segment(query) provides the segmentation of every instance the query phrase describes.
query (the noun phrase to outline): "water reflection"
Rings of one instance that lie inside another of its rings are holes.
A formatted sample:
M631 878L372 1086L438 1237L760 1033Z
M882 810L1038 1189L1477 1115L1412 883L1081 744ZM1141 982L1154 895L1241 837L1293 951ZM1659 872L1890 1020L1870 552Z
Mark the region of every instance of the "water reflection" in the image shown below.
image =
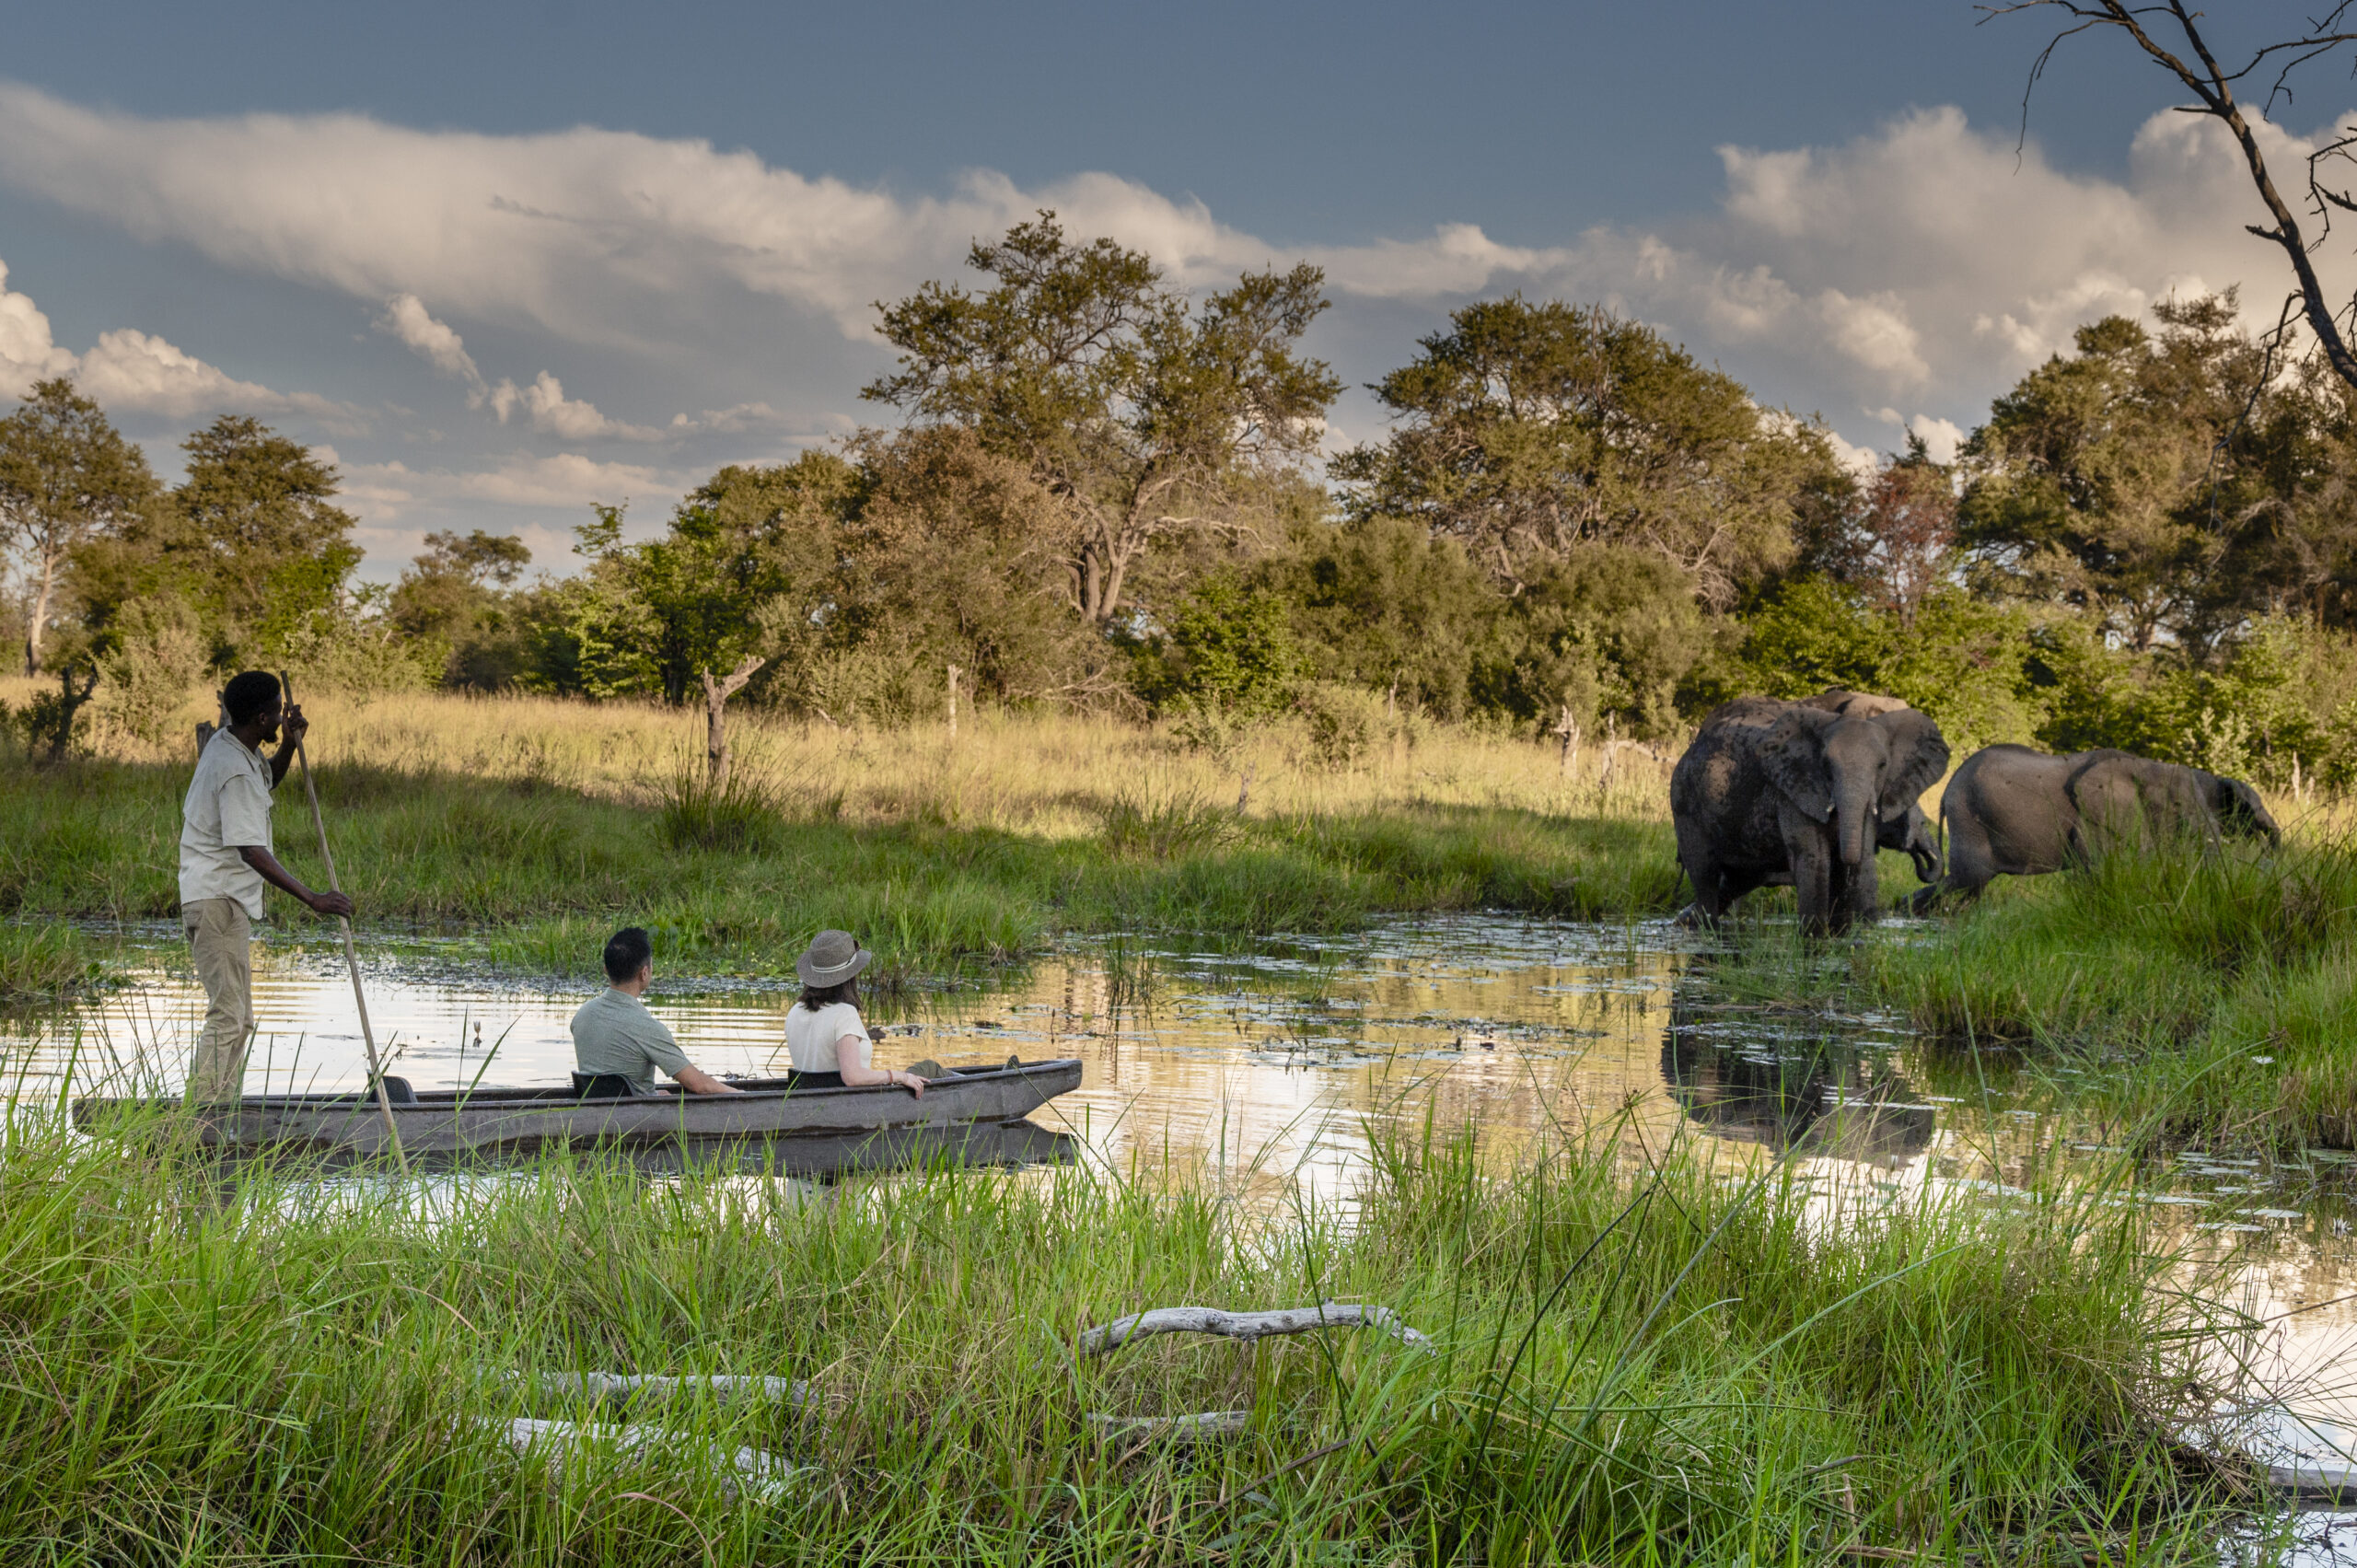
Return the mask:
M1934 1105L1916 1102L1908 1079L1892 1066L1887 1055L1862 1042L1855 1029L1831 1029L1821 1016L1780 1017L1767 1005L1717 1002L1689 991L1676 998L1663 1039L1660 1071L1674 1098L1691 1122L1717 1136L1755 1143L1779 1155L1833 1158L1892 1173L1914 1162L1931 1146L1937 1113Z

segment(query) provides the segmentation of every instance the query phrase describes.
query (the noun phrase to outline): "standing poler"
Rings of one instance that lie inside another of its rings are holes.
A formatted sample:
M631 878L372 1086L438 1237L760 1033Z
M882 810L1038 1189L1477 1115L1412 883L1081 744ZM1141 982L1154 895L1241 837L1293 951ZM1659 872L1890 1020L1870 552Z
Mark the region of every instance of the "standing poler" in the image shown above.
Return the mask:
M273 788L284 778L308 726L298 708L283 710L279 680L265 671L245 671L233 678L221 693L227 726L215 732L203 748L184 803L179 864L181 916L208 1004L204 1023L190 1064L188 1098L196 1105L224 1103L240 1098L246 1056L253 1029L250 952L251 923L263 919L263 885L276 886L321 915L351 915L353 902L341 892L313 893L274 858L271 821ZM274 740L279 748L267 759L259 747Z

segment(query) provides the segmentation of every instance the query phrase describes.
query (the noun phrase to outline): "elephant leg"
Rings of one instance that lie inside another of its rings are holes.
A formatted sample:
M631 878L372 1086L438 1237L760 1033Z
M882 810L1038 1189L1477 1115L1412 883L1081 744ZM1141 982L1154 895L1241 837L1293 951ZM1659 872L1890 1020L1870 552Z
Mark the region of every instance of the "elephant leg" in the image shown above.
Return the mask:
M1715 862L1700 856L1689 858L1681 854L1681 865L1694 890L1694 898L1676 917L1678 925L1690 928L1714 925L1722 911L1717 894L1721 875Z
M1714 927L1737 900L1761 884L1762 874L1753 871L1724 867L1711 862L1702 867L1699 876L1690 869L1689 874L1696 888L1696 898L1678 917L1679 923L1689 926Z
M1738 899L1771 880L1773 874L1752 870L1730 871L1722 874L1722 908L1730 908Z

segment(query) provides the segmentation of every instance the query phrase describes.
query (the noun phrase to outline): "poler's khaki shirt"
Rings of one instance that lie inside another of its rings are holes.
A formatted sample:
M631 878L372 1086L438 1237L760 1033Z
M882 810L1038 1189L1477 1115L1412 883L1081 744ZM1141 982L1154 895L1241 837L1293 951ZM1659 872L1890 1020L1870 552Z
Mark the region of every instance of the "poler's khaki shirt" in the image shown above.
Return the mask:
M184 802L179 872L180 896L182 905L208 899L234 899L253 921L262 920L264 879L238 854L242 846L274 851L271 818L273 799L270 763L225 727L214 734L203 749Z

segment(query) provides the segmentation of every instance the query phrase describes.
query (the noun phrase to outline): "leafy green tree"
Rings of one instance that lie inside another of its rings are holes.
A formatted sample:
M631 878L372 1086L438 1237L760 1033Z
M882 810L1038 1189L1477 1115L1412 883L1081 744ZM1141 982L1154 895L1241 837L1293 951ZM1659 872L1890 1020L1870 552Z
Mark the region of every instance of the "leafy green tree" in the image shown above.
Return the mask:
M2249 431L2238 442L2253 461L2264 465L2262 494L2235 513L2217 561L2198 587L2204 627L2231 626L2247 614L2300 615L2317 627L2357 627L2357 395L2330 370L2308 360L2289 377L2270 383L2250 408Z
M853 466L832 454L812 451L784 466L724 468L680 502L662 537L631 545L621 542L622 507L595 506L593 520L577 530L576 552L589 558L587 572L553 588L532 606L528 616L540 632L532 684L542 689L616 695L655 691L673 704L684 701L706 670L722 676L749 654L769 656L769 645L782 635L791 641L822 618L831 591L844 513L856 504L861 481Z
M489 534L478 528L464 537L451 530L426 534L425 548L391 590L388 619L402 636L417 643L439 645L444 650L444 680L452 684L494 690L513 679L521 667L522 651L508 594L529 560L529 552L518 538Z
M1507 629L1511 643L1496 703L1517 716L1548 724L1565 707L1586 728L1608 720L1633 733L1665 734L1676 727L1676 692L1689 672L1714 649L1712 631L1678 568L1656 554L1623 546L1595 545L1536 568L1510 606Z
M1759 607L1748 621L1741 656L1747 689L1790 699L1837 687L1894 694L1934 716L1958 757L1992 742L2041 740L2049 703L2039 687L2052 678L2033 657L2039 651L2038 624L2028 610L1979 600L1953 584L1938 586L1916 602L1910 621L1902 621L1896 607L1875 603L1868 592L1822 576L1794 583L1775 599Z
M355 519L332 503L339 487L337 471L304 447L248 416L225 414L181 443L188 457L186 478L171 492L169 516L149 541L169 571L189 584L233 659L284 652L293 635L340 607L347 579L363 555L350 537Z
M1219 715L1244 720L1278 711L1290 698L1300 671L1300 653L1294 641L1287 605L1266 588L1248 587L1233 571L1211 575L1182 598L1175 610L1148 679L1149 690L1163 702L1181 702Z
M1822 431L1760 409L1734 378L1702 366L1649 329L1603 309L1512 298L1469 305L1453 314L1450 330L1423 339L1416 361L1386 376L1373 389L1400 424L1382 445L1358 447L1333 464L1353 514L1412 517L1436 533L1457 539L1500 579L1518 587L1542 565L1599 542L1648 551L1678 565L1713 607L1731 606L1739 588L1792 557L1794 521L1817 491L1844 483Z
M531 653L529 666L517 683L528 690L585 696L600 701L646 695L661 691L661 674L651 651L659 630L646 605L614 575L591 570L556 583L521 606Z
M1297 462L1313 450L1339 384L1322 363L1299 355L1297 343L1324 306L1322 273L1311 265L1249 274L1195 307L1144 254L1107 239L1071 244L1050 211L991 243L975 243L968 264L993 281L982 293L935 281L895 306L879 306L881 332L900 353L900 368L864 388L862 397L900 407L920 423L971 429L989 450L1017 459L1057 501L1062 516L1048 547L1063 570L1066 599L1092 627L1114 621L1132 570L1160 537L1238 520L1254 470Z
M2165 637L2200 637L2219 623L2205 609L2205 583L2227 552L2235 525L2265 507L2271 490L2266 446L2273 423L2249 417L2266 395L2266 354L2235 327L2232 292L2157 307L2158 336L2125 317L2110 317L2078 330L2073 358L2052 357L1998 401L1962 454L1968 482L1960 511L1960 540L1976 555L1989 587L2008 594L2080 607L2142 653ZM2241 595L2210 595L2213 610Z
M1507 603L1457 540L1434 536L1414 520L1377 516L1334 524L1319 520L1295 526L1284 549L1259 565L1252 577L1291 606L1295 636L1309 672L1319 679L1376 691L1437 718L1459 719L1473 710L1478 673L1499 658L1499 629Z
M160 491L141 450L116 431L97 402L76 392L69 378L58 377L39 381L17 409L0 423L0 543L22 552L32 591L23 635L26 674L37 674L42 667L42 644L73 552L103 531L145 520L156 505Z
M946 680L945 666L957 665L973 693L1008 703L1045 699L1099 703L1120 693L1107 645L1065 606L1062 565L1039 546L1055 531L1058 505L1018 460L993 452L969 429L947 427L866 436L852 449L860 461L859 504L847 520L825 627L830 646L839 650L863 649L924 668L930 684Z

